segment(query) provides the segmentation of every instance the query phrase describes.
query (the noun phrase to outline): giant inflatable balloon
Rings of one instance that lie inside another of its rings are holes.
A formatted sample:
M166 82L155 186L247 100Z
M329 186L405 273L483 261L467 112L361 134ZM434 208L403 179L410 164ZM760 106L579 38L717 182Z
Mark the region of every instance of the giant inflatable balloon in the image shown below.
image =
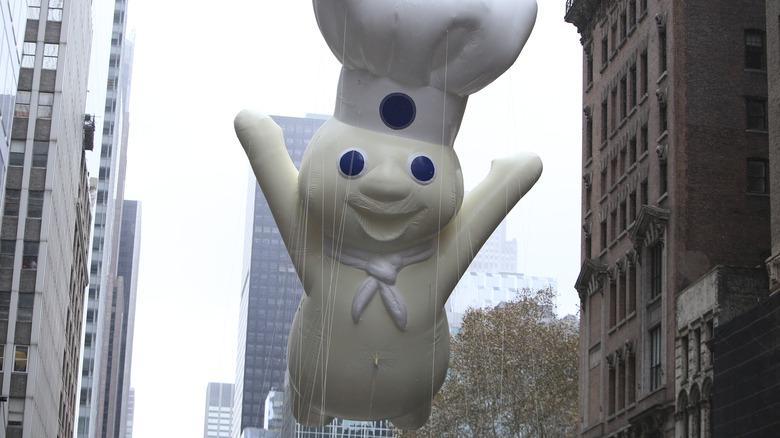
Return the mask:
M535 0L313 0L313 5L321 33L342 65L334 115L313 135L298 172L286 150L282 131L269 117L255 111L243 111L234 119L237 132L305 290L292 326L287 351L293 415L303 425L323 426L335 417L356 420L390 419L400 429L414 429L423 426L429 417L432 400L444 381L448 369L449 335L444 304L477 252L505 216L541 176L541 160L531 152L493 161L489 174L465 199L460 165L453 146L469 96L493 81L515 62L534 25L537 7Z

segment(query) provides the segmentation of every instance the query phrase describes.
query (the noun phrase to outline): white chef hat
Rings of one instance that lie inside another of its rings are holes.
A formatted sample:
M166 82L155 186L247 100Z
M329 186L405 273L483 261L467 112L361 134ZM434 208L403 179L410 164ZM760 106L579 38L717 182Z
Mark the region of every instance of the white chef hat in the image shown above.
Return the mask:
M513 64L529 36L535 21L537 8L535 0L313 0L314 10L320 30L332 51L343 65L334 116L342 122L362 128L452 147L460 125L469 95L483 88L500 76Z

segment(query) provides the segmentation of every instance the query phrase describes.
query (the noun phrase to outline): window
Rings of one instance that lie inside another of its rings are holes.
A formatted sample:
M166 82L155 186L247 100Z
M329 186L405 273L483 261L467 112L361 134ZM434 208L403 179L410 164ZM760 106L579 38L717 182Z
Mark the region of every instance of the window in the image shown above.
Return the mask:
M585 61L586 69L586 85L592 84L593 80L593 70L594 66L593 61L593 46L591 43L588 50L586 53L586 63Z
M21 195L21 190L17 189L12 189L6 188L5 203L4 212L6 216L18 216L19 212L19 208Z
M607 64L609 55L608 50L608 45L607 32L606 28L602 29L601 51L602 65L602 70Z
M660 72L662 73L667 71L668 64L667 47L667 39L666 28L659 29L659 54Z
M645 123L640 129L641 150L642 154L648 151L649 143L649 136L648 127Z
M636 18L637 12L636 1L638 0L629 0L628 11L628 21L630 29L633 29L636 25Z
M621 202L620 207L620 217L621 225L620 229L622 230L626 230L627 229L628 221L628 206L626 201L625 199Z
M615 385L617 377L616 376L615 364L613 363L609 365L608 384L608 414L611 415L615 414L615 400L616 394Z
M653 299L661 295L663 287L662 282L663 254L663 246L659 243L658 243L648 248L650 259L650 298Z
M635 402L636 374L636 361L635 356L633 352L629 352L627 359L627 401L629 405Z
M694 369L697 374L702 371L702 348L701 328L697 327L694 331L693 337L695 357L695 364Z
M637 94L636 96L637 88L637 79L636 62L630 68L629 74L628 95L629 93L628 104L630 108L636 107L637 103Z
M8 320L9 318L10 309L11 291L4 291L0 293L0 320Z
M606 250L607 246L607 222L605 218L600 224L601 232L601 250Z
M629 167L635 163L636 163L637 159L637 140L636 136L629 138L628 148L629 158Z
M749 69L764 69L764 36L761 30L750 29L745 31L745 67Z
M749 158L747 162L747 175L748 185L747 189L748 193L765 194L769 193L768 174L768 161L763 159Z
M48 21L61 22L63 15L63 6L64 0L49 0L48 16L47 19Z
M680 366L681 366L682 381L686 381L688 379L689 367L689 340L687 334L681 338L680 351L681 362Z
M5 345L1 344L0 345L0 372L3 372L4 370L4 359Z
M52 111L54 98L54 94L46 92L40 92L38 99L38 106L37 117L41 119L51 119L52 115Z
M620 35L621 41L625 40L627 38L628 26L627 12L625 10L621 13L620 18Z
M24 42L23 44L22 55L21 68L33 68L35 64L35 54L37 46L36 42Z
M23 249L23 268L33 269L37 269L37 261L39 249L39 242L35 241L25 241Z
M609 288L609 299L610 303L609 314L609 327L614 327L617 322L618 307L617 290L617 281L610 281Z
M623 76L620 81L620 116L621 120L626 118L627 116L628 98L628 94L627 77Z
M58 61L59 49L59 44L52 44L44 43L44 54L42 68L45 70L56 70Z
M25 144L25 140L12 140L10 146L9 161L9 165L14 166L22 166L24 161Z
M617 121L618 99L617 94L618 96L617 90L618 90L617 86L611 90L610 105L612 110L610 114L610 129L615 130L617 129Z
M34 141L33 145L32 158L32 167L41 167L45 168L47 164L49 145L48 141Z
M15 346L14 368L14 372L27 373L28 357L29 346Z
M42 191L30 190L28 193L28 203L27 218L39 218L42 216L43 206L44 192Z
M7 268L13 267L13 263L15 254L16 240L4 239L0 241L0 267Z
M627 314L629 315L636 311L636 267L635 263L630 263L628 271L628 275L627 306Z
M17 321L29 322L32 321L34 301L34 293L19 293L19 297L17 313Z
M14 109L14 117L19 117L24 118L29 117L31 97L31 91L17 91L16 102Z
M661 102L659 105L659 132L662 134L668 130L668 111L667 106L665 102Z
M640 66L641 70L640 85L640 95L644 96L644 95L648 94L648 85L649 81L648 66L648 55L646 51L640 55Z
M588 117L586 121L586 144L587 158L591 158L593 155L593 122L592 117Z
M650 390L653 391L661 387L662 383L661 351L661 327L658 326L650 330Z
M40 17L40 12L41 0L28 0L28 8L27 19L32 20L38 20Z
M608 137L608 105L606 97L602 102L601 107L601 137L602 143L607 141Z
M746 100L746 109L747 115L746 128L749 130L757 130L764 131L767 129L766 112L766 102L763 98L749 97Z
M660 159L659 162L659 166L660 188L661 194L668 193L668 161L665 159Z

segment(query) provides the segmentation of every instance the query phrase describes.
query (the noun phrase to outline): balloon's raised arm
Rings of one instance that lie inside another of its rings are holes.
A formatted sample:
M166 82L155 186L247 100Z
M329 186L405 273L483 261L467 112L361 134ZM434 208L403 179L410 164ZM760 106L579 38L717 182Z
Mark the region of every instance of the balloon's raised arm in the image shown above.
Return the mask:
M235 131L247 155L252 168L264 195L275 218L284 218L276 221L283 238L290 236L290 220L285 220L296 216L295 211L299 206L297 188L298 172L288 153L281 128L275 123L271 117L256 111L244 110L237 115L234 121Z
M477 187L465 196L460 212L442 233L440 243L440 268L444 274L440 278L452 278L456 282L468 267L479 250L509 212L537 181L542 173L542 162L535 153L523 152L513 156L493 161L488 175ZM451 288L447 287L446 291L451 294Z

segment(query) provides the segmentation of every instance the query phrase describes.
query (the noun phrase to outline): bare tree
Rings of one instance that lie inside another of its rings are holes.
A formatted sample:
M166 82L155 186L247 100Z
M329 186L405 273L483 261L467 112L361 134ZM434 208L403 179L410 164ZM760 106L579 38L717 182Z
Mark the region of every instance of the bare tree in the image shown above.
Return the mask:
M569 317L558 320L553 311L554 290L549 289L534 292L527 290L519 293L517 299L490 309L469 309L464 316L462 326L453 339L449 376L442 389L434 400L433 411L429 421L421 430L402 432L401 437L460 437L465 436L554 438L575 436L577 423L578 359L579 332L576 318Z

